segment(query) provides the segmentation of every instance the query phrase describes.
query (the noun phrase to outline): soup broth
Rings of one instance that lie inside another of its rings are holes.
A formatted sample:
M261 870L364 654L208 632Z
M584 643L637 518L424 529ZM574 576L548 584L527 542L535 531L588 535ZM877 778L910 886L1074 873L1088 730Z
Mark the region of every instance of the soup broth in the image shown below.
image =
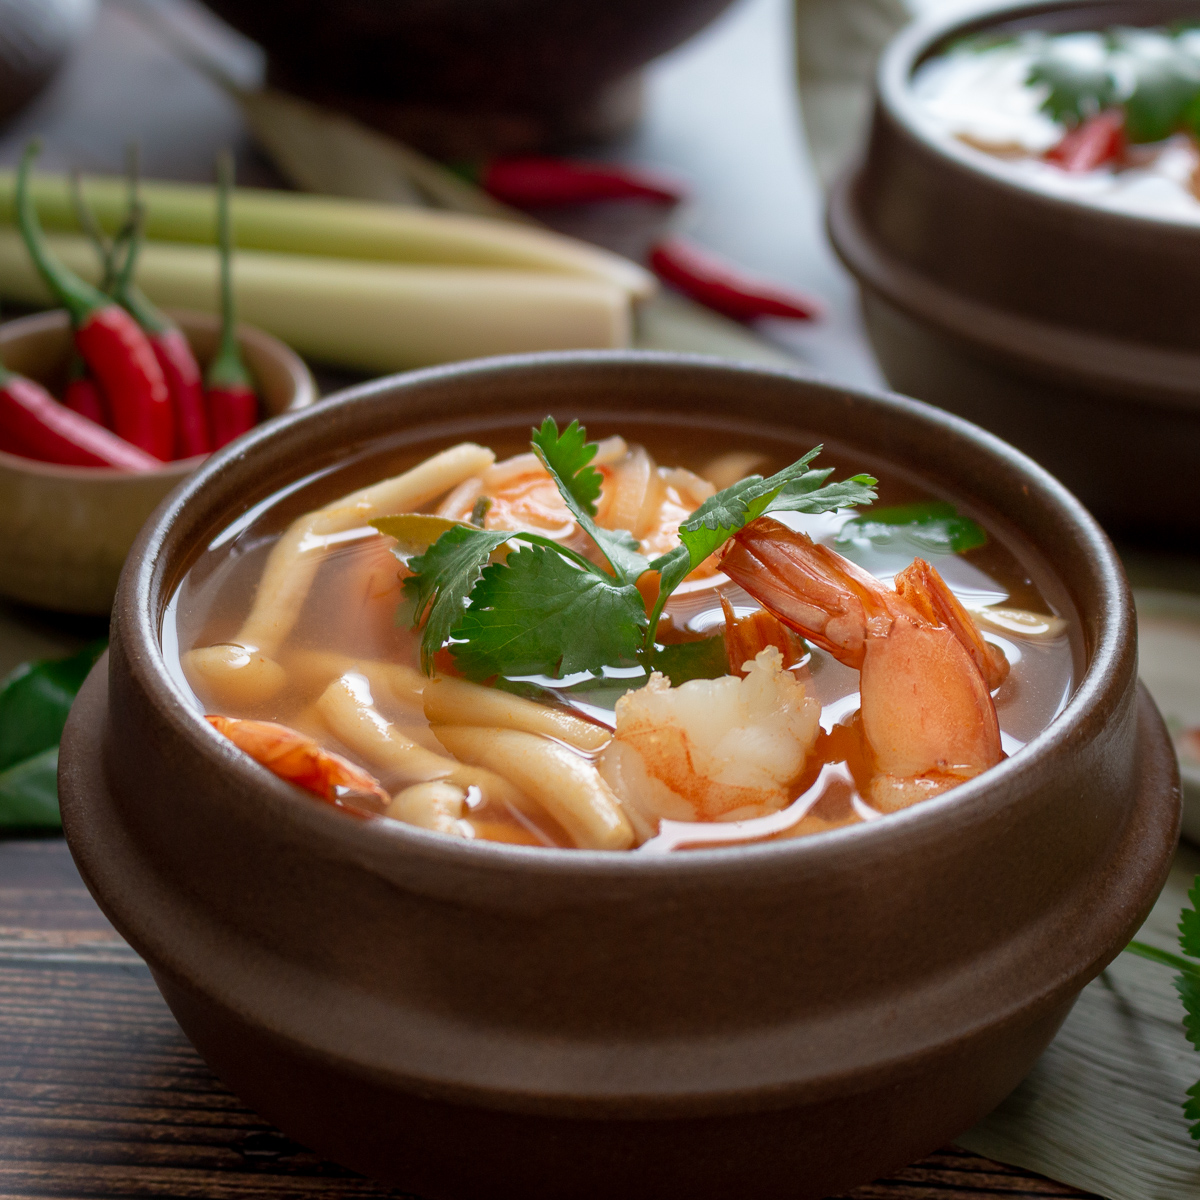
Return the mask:
M809 835L882 817L979 772L951 762L880 790L880 727L909 720L931 692L944 697L946 712L921 710L920 721L944 722L951 743L969 721L951 708L955 684L907 679L909 658L879 649L860 671L841 642L823 649L837 620L807 635L779 620L716 563L708 559L669 597L650 657L561 673L518 670L507 676L462 680L452 644L424 663L406 573L394 554L398 540L349 517L330 531L303 520L338 498L410 470L450 444L443 439L429 444L376 446L318 471L256 505L212 540L183 576L164 619L164 649L181 688L206 715L286 726L307 748L341 756L379 786L370 796L352 779L325 792L353 815L404 820L457 837L548 847L633 848L641 854ZM1072 694L1081 642L1065 593L1035 555L996 528L981 528L957 499L938 497L904 469L830 446L817 461L839 479L864 467L880 477L875 506L814 514L782 510L756 522L780 540L802 531L818 549L798 541L805 555L833 551L881 582L885 593L919 555L940 575L1007 674L994 689L972 681L979 704L994 705L1000 757L1015 754L1051 722ZM642 550L651 558L679 543L674 531L704 497L748 474L771 475L810 447L772 434L625 418L588 421L606 474L597 517L624 529L642 521ZM561 506L552 479L529 453L528 424L467 432L495 453L490 502L481 501L477 471L428 499L417 511L446 513L504 530L519 524L585 553L581 530ZM302 567L295 618L267 655L270 686L244 688L211 670L211 655L253 656L248 619L271 588L286 543ZM648 472L662 497L647 533L646 514L613 513L631 472ZM582 814L561 803L578 788L615 806L615 815ZM868 670L875 693L893 696L860 713ZM679 779L674 738L698 779ZM729 729L719 723L723 704L740 713ZM943 634L950 618L928 618ZM271 753L250 750L268 767Z

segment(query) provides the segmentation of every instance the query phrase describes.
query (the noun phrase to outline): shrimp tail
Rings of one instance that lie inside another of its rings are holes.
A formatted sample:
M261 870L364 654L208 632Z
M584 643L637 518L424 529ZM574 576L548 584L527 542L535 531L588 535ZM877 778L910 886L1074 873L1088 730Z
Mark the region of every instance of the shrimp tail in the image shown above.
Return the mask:
M895 591L933 625L942 625L948 627L976 664L990 691L1000 686L1008 675L1010 665L1003 653L985 640L969 614L932 565L919 558L895 576Z
M323 750L316 741L287 726L271 722L207 715L206 720L241 750L280 778L304 789L337 806L359 811L382 812L392 799L374 777L340 755Z
M727 541L720 554L720 569L782 622L847 665L859 670L863 662L868 619L887 613L887 598L879 581L827 547L814 543L809 537L770 518L758 518Z

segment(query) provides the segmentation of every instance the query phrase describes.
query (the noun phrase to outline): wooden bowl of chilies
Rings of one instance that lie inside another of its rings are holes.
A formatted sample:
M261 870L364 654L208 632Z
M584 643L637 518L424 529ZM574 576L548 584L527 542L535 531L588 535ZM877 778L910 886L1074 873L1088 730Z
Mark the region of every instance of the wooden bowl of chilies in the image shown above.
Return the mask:
M65 612L103 615L110 610L122 564L142 524L167 493L203 461L202 457L177 460L149 472L127 473L109 469L57 465L0 452L0 594L18 602ZM10 370L34 379L61 395L71 344L67 314L55 309L0 324L0 358ZM269 416L311 405L317 397L315 382L302 360L282 342L258 329L242 326L238 332L242 353L258 387L263 411ZM171 314L185 333L202 368L215 355L219 335L220 319L208 313L180 311Z
M1134 606L1117 556L1092 516L1044 470L996 438L949 414L894 395L848 391L785 372L698 358L632 353L552 354L477 361L383 379L254 431L198 469L144 527L120 580L110 650L83 687L63 736L59 785L66 837L87 885L111 921L145 959L179 1023L215 1071L261 1115L316 1152L430 1200L509 1194L542 1198L823 1197L873 1179L953 1139L1008 1095L1050 1041L1082 988L1114 958L1145 918L1168 873L1181 821L1177 765L1163 721L1137 680ZM884 818L791 840L656 855L462 840L397 822L356 819L270 775L219 735L180 682L176 588L221 530L243 529L276 493L296 512L297 481L311 479L332 499L329 473L372 452L412 463L446 446L524 433L548 412L598 428L675 428L679 439L759 437L842 450L877 475L904 470L967 508L1055 589L1073 623L1074 689L1046 728L995 767L946 793Z

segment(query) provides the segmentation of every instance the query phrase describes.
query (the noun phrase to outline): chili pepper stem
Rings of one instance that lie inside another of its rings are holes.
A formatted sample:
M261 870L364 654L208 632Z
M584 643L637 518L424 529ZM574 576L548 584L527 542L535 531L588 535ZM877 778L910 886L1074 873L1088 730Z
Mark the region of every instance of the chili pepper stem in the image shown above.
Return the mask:
M33 140L25 148L18 171L16 195L18 226L36 266L53 293L57 295L67 310L74 326L80 325L91 313L110 302L104 294L69 271L52 253L46 243L29 190L29 176L33 161L40 151L40 142Z

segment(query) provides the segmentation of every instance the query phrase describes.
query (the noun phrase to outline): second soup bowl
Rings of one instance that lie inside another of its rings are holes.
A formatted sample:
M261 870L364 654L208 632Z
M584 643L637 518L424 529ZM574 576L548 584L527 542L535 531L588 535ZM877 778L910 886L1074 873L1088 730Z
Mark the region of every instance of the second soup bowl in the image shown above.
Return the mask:
M110 653L85 684L62 741L60 791L66 835L85 880L112 922L144 957L186 1034L227 1084L295 1139L353 1168L427 1197L526 1196L825 1196L878 1176L950 1140L995 1106L1033 1065L1080 993L1133 935L1163 884L1178 833L1180 800L1174 756L1160 717L1137 682L1133 606L1119 562L1094 520L1053 478L1001 441L950 415L901 397L845 391L795 374L678 356L577 353L480 361L382 380L275 423L210 461L160 508L135 547L119 587ZM1016 754L956 789L881 820L788 841L651 856L467 842L386 821L357 821L269 775L214 733L172 673L171 599L190 564L234 521L248 522L270 496L381 441L399 450L510 435L547 415L636 431L650 422L714 435L833 445L876 473L901 469L963 505L1057 587L1077 623L1077 686L1058 717Z

